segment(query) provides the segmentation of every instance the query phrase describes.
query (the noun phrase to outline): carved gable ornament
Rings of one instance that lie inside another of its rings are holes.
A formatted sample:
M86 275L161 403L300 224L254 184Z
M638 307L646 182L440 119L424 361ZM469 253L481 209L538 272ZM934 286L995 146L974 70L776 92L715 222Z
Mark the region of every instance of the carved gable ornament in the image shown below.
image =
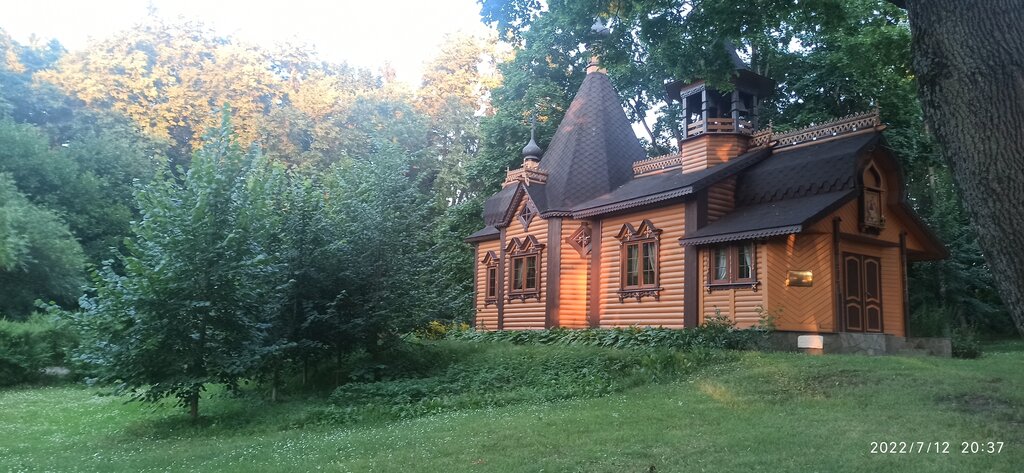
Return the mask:
M592 252L592 231L588 224L584 222L568 237L566 238L566 242L568 243L579 253L580 257L585 257Z
M515 237L510 240L506 246L506 252L512 255L517 255L540 252L545 246L545 245L541 243L532 235L521 238Z
M492 266L497 265L499 260L497 255L495 251L488 251L481 260L481 264L488 266Z
M529 226L532 221L536 216L536 211L532 207L530 201L527 201L519 214L518 219L522 226L524 231L529 231Z
M659 237L662 231L662 230L656 228L650 220L644 219L639 226L635 228L628 222L624 224L616 236L620 241L631 241L638 240L655 239Z

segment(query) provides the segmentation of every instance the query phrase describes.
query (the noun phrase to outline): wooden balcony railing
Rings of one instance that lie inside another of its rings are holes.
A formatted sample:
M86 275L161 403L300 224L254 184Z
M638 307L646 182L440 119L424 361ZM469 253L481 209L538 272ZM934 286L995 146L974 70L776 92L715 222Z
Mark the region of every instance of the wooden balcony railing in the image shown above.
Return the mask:
M745 120L741 120L735 121L731 118L709 118L705 127L705 120L698 120L687 125L686 137L696 136L705 133L730 133L753 134L752 122Z

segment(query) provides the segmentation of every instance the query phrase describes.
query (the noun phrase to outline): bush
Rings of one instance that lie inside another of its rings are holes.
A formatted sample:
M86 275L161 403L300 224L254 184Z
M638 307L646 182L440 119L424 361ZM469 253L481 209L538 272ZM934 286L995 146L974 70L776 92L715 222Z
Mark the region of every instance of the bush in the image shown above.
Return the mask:
M601 396L643 384L674 379L716 361L729 360L728 355L704 350L682 353L661 349L629 350L612 350L589 347L559 347L492 345L445 341L429 344L410 344L410 350L421 353L423 358L438 360L437 369L427 376L375 382L356 382L337 388L330 398L333 406L314 413L316 422L347 423L404 419L461 409L497 407L516 404L545 402Z
M952 348L952 356L957 358L972 359L979 358L982 354L981 345L976 328L969 326L964 326L952 330L950 336Z
M42 376L42 369L51 366L64 366L68 358L68 352L77 344L77 338L69 328L51 315L38 314L23 322L0 320L0 387L38 381Z
M923 305L911 313L909 331L912 336L919 337L943 337L950 333L950 321L955 319L955 308L951 307L931 305Z
M514 331L484 331L449 329L445 332L447 339L480 342L506 342L520 345L529 344L606 347L619 349L660 348L683 350L712 349L737 349L742 350L759 348L771 332L770 321L749 329L736 329L735 324L728 317L716 315L698 327L686 329L671 329L652 327L638 327L603 329L570 329L558 328L546 330Z

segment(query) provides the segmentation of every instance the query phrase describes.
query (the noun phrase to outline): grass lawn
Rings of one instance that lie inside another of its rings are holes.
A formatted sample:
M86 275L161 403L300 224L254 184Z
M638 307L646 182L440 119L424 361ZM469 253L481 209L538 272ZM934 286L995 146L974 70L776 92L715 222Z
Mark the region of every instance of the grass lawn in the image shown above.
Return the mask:
M193 427L179 408L134 404L84 387L23 388L0 391L0 471L410 471L451 472L455 471L640 472L699 471L730 472L764 471L877 472L1024 471L1024 343L1000 342L978 360L742 353L737 361L709 367L675 382L645 385L603 397L454 412L401 421L343 426L301 424L304 414L326 400L294 400L272 404L254 398L219 396L204 402L205 423ZM871 442L949 442L948 453L871 454ZM962 442L1004 442L1001 453L962 453Z

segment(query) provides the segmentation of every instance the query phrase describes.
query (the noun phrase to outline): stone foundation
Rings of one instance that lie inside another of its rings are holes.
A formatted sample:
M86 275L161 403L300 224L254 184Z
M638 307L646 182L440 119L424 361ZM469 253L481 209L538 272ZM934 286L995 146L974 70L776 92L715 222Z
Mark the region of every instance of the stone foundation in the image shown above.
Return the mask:
M928 356L951 357L951 344L948 338L901 337L888 334L853 333L846 332L817 334L794 332L776 332L772 334L771 347L781 351L796 351L812 353L879 355ZM798 337L807 335L822 336L822 349L804 348L798 348Z

